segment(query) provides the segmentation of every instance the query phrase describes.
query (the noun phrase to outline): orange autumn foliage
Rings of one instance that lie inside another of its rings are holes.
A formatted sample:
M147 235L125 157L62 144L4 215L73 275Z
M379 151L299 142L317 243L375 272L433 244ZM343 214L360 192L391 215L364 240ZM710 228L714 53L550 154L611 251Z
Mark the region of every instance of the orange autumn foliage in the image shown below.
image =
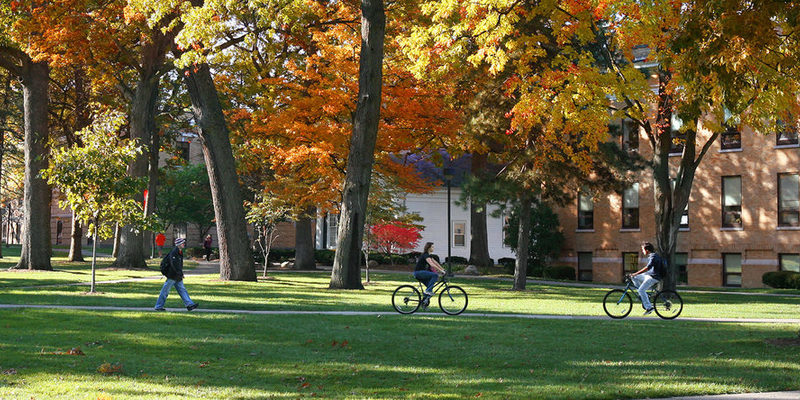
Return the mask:
M247 91L225 83L234 81L230 75L218 79L225 96L235 105L227 114L238 146L243 175L259 175L265 191L295 207L297 212L314 205L324 211L334 210L340 200L349 148L358 87L358 58L360 42L358 31L358 9L347 4L338 3L333 14L329 8L320 18L349 22L326 23L312 22L306 28L280 32L285 42L295 44L299 50L281 63L285 71L271 76L258 75L252 99ZM431 189L431 183L423 180L413 166L404 162L403 155L441 146L444 141L456 134L460 121L460 114L447 105L450 88L420 82L407 72L389 56L385 58L381 114L373 174L379 176L381 182L394 184L409 192L421 192ZM393 44L387 41L387 54L391 54Z

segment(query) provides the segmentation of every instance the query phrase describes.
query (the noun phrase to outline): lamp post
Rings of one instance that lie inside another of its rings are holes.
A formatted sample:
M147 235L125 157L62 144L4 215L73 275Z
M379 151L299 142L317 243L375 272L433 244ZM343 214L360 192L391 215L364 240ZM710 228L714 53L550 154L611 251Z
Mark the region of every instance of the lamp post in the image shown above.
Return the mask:
M443 170L443 174L445 179L447 190L447 252L446 269L447 275L451 275L451 242L452 238L451 213L451 180L453 177L453 169L450 167L445 167Z

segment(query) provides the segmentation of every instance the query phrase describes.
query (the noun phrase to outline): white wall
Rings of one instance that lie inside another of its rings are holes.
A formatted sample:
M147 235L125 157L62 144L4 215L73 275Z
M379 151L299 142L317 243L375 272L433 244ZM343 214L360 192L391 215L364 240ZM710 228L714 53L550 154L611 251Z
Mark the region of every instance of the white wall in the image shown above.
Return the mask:
M407 194L405 202L408 212L420 215L423 219L422 224L426 228L421 232L422 238L416 251L421 251L425 243L429 241L435 243L435 253L443 259L447 254L447 192L444 188L428 194ZM457 246L451 242L451 255L469 258L469 248L471 239L470 230L471 217L469 209L455 204L460 197L462 191L457 188L452 188L450 209L451 215L451 224L463 221L465 229L465 239L464 246ZM496 262L499 258L515 256L511 249L502 245L503 231L503 222L501 217L496 218L491 216L491 211L498 209L491 205L487 211L487 224L488 244L490 257ZM454 232L453 227L450 234Z

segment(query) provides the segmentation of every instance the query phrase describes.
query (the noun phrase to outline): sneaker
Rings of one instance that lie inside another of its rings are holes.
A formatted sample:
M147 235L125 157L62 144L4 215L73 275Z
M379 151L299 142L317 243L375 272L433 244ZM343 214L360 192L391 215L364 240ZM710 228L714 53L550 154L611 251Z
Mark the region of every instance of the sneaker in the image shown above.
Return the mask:
M425 298L427 299L423 300L421 304L423 311L428 309L429 305L429 299Z
M644 313L643 315L647 315L651 314L654 310L654 308L650 307L652 308L647 309Z
M153 309L156 311L166 311L166 309L162 307L158 308Z
M195 303L189 306L187 306L187 310L190 311L191 311L197 308L198 307L198 303Z
M429 290L425 290L423 293L428 296L432 297L433 296L433 292Z

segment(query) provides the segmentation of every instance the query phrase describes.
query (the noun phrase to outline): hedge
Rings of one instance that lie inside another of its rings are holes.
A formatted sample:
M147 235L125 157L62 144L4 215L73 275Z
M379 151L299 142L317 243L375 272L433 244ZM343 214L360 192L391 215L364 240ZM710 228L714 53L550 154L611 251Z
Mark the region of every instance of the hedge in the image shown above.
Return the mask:
M768 272L762 275L762 282L766 285L774 288L795 289L800 289L800 273L791 271L771 271L773 272Z

